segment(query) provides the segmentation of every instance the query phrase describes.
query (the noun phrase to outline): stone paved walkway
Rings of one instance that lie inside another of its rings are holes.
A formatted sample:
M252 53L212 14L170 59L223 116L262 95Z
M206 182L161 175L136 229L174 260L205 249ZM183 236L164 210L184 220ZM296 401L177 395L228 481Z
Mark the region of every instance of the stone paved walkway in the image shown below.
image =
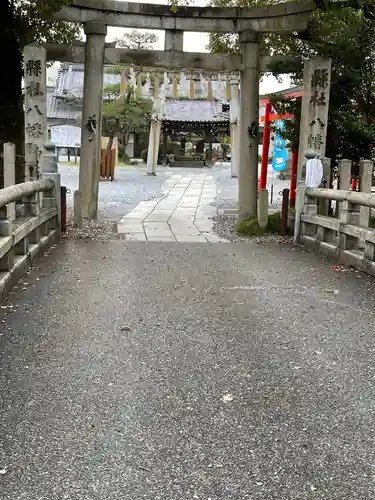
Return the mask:
M212 175L205 173L173 173L164 184L162 190L162 197L149 201L142 201L131 211L121 218L118 224L118 232L127 235L127 239L139 241L150 241L169 242L173 241L184 242L225 242L226 240L220 238L213 232L213 219L217 211L215 206L216 198L216 182Z

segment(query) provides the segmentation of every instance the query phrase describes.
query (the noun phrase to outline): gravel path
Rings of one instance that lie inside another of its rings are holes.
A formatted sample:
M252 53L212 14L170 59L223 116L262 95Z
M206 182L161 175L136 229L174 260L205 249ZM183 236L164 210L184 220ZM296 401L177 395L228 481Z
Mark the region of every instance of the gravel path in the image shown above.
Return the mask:
M258 236L250 237L238 234L235 229L236 221L235 216L223 215L219 215L214 218L214 230L217 235L234 243L242 243L246 242L251 243L264 243L262 244L273 243L284 244L293 242L293 237L284 237L278 234L267 234L263 236Z
M84 227L80 229L74 227L74 221L73 208L69 205L67 208L67 231L63 238L73 240L91 240L104 241L118 239L126 239L124 234L117 233L117 221L115 220L102 219L84 223Z

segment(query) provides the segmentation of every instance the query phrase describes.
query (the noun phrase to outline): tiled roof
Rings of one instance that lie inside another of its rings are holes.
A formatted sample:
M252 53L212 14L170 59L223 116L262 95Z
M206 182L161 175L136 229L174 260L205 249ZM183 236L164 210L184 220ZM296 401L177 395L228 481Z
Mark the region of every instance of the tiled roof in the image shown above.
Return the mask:
M83 65L74 65L65 63L61 65L57 77L55 93L59 95L73 95L82 96L84 80L84 69ZM121 77L117 74L104 73L104 86L120 83Z
M81 109L74 103L67 103L62 99L58 98L53 92L47 92L47 119L77 120L81 115Z
M164 108L164 120L169 121L204 122L220 122L229 120L229 112L222 112L222 104L217 101L191 100L166 100Z
M222 112L222 106L220 102L214 101L192 100L167 100L165 103L163 119L167 121L198 122L221 122L229 120L229 112ZM51 93L47 93L47 119L78 120L81 115L81 109L74 103L68 103Z

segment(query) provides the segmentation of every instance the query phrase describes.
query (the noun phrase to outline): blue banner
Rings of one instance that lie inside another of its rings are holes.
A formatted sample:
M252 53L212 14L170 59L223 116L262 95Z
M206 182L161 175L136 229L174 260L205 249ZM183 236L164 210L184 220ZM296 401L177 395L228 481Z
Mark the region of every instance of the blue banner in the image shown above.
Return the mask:
M274 149L272 163L272 168L275 172L279 172L284 171L287 167L288 155L288 151L286 147L286 140L281 136L281 132L284 128L284 120L277 120L275 124L276 128L274 143Z

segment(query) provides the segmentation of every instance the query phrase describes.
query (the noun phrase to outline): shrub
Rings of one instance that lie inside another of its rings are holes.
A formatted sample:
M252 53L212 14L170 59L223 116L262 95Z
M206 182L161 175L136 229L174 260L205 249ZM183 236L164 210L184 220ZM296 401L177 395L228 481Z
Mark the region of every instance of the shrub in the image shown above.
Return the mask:
M171 141L167 143L166 154L171 154L176 155L174 156L180 155L181 151L180 144L179 142L175 142ZM141 152L141 157L143 162L146 163L147 159L148 149L146 149ZM165 154L163 145L164 144L160 143L159 150L159 154Z

